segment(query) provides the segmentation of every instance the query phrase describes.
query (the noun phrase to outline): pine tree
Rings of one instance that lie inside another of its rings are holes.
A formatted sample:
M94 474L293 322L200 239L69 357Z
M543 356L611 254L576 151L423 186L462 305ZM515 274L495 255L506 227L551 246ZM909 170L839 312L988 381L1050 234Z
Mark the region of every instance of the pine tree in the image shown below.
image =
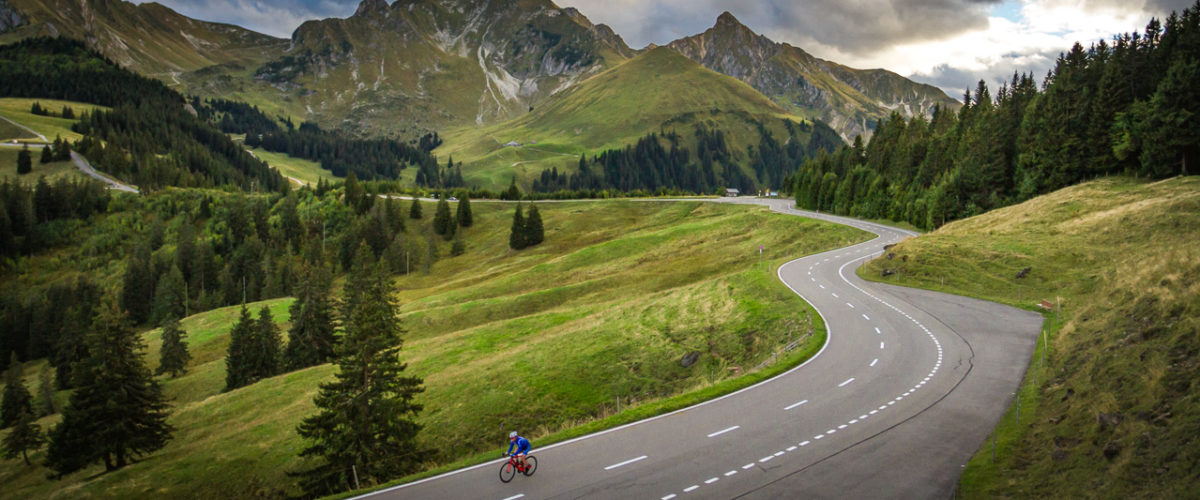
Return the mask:
M544 229L542 220L537 206L531 203L528 216L525 222L525 244L527 247L539 244L544 240Z
M39 374L39 381L38 396L40 400L40 406L39 410L42 417L59 413L59 408L54 396L54 382L52 377L53 372L51 366L45 365Z
M301 453L301 457L322 457L322 464L301 474L301 485L306 493L316 495L345 490L355 486L354 477L368 484L376 484L415 471L425 453L417 447L416 437L421 427L414 421L423 406L414 402L415 396L424 390L420 378L402 376L406 366L399 358L402 331L389 284L382 269L365 265L356 266L356 274L347 280L347 298L344 306L345 334L337 350L339 368L335 381L323 385L314 400L320 412L303 420L297 428L298 434L311 442Z
M522 206L518 201L514 214L512 226L510 230L510 248L516 250L521 250L527 246L525 239L526 231L526 227L522 213Z
M294 370L325 363L333 358L336 341L333 308L329 294L330 278L328 271L321 265L309 266L303 273L296 294L296 299L289 308L292 324L289 330L289 336L286 351L286 364L289 369Z
M259 317L255 325L254 345L255 359L253 373L255 381L271 377L280 373L281 355L281 335L277 324L275 323L268 307L264 305L260 310Z
M9 367L5 373L5 385L2 398L0 402L0 429L7 428L16 424L22 412L32 413L32 396L24 385L22 365L17 359L16 353L12 352Z
M433 222L433 229L436 234L445 236L450 230L450 226L455 223L451 217L449 205L444 196L439 201L437 205Z
M17 161L17 173L21 175L29 173L32 171L32 160L30 152L27 145L23 145L21 150L19 151Z
M162 277L155 288L155 295L153 313L153 319L160 323L169 317L179 318L187 316L187 285L180 269L176 266L172 266L171 270Z
M254 322L247 307L243 303L239 319L230 332L230 340L226 362L226 385L225 390L229 391L253 383L252 373L253 353Z
M468 195L464 193L458 203L456 214L457 223L461 227L465 228L470 227L473 223L473 216L470 205L470 200Z
M169 315L162 328L162 344L160 352L160 363L154 374L159 375L166 373L173 377L177 377L185 373L187 365L191 359L188 347L185 341L186 333L181 327L178 318Z
M409 217L413 219L422 219L422 209L418 198L415 195L412 200L412 204L409 213Z
M153 268L150 261L150 251L145 243L137 242L134 246L126 265L121 293L121 308L128 312L131 319L136 323L143 323L151 317L154 296L155 280Z
M162 448L170 438L171 428L166 422L168 411L159 387L144 364L141 337L132 329L124 312L119 309L114 296L108 295L98 307L92 330L87 339L89 356L77 371L77 385L63 414L63 420L50 433L50 442L47 454L47 465L60 477L102 460L109 472L121 468L135 458Z
M53 162L53 154L49 146L44 146L41 153L40 162L42 164L47 164Z
M28 457L28 452L37 450L43 445L46 439L39 426L34 421L33 415L27 411L23 411L12 429L3 441L3 458L13 459L20 455L28 466L32 464Z

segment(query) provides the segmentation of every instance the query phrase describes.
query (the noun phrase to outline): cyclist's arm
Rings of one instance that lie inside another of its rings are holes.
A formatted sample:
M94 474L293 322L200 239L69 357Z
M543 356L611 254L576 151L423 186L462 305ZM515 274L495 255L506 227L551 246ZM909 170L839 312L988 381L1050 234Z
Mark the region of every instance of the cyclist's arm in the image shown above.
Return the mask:
M510 445L505 453L505 455L508 455L512 453L513 449L513 448L516 444L516 442L510 442Z

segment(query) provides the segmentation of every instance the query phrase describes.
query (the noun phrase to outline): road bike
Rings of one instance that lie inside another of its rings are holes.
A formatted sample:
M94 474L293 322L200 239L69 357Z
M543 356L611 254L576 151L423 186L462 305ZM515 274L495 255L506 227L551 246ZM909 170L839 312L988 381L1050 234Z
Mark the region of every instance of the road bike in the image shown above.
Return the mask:
M508 461L503 464L499 472L499 477L502 482L507 483L511 481L518 471L526 476L532 476L537 468L537 458L531 455L525 456L525 465L523 466L518 462L515 456L510 456Z

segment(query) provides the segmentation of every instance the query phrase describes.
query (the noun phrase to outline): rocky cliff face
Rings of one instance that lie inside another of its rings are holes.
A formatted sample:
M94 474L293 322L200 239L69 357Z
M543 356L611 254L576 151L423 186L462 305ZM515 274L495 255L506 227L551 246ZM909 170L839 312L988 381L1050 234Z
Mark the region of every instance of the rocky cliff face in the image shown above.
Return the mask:
M0 0L0 33L5 33L17 27L22 26L25 22L24 18L4 0Z
M742 80L793 113L826 121L848 141L860 134L869 137L874 122L896 110L905 116L930 115L934 106L957 107L957 102L935 87L916 83L886 70L858 70L816 58L799 48L773 41L752 31L727 12L719 17L715 25L704 33L674 41L668 46L713 70Z

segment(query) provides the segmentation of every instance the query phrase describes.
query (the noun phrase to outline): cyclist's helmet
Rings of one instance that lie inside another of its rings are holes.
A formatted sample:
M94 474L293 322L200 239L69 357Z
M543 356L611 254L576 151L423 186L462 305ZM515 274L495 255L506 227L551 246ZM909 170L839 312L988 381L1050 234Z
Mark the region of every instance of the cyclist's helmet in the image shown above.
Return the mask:
M513 431L509 433L509 440L517 438L518 434L516 431Z

